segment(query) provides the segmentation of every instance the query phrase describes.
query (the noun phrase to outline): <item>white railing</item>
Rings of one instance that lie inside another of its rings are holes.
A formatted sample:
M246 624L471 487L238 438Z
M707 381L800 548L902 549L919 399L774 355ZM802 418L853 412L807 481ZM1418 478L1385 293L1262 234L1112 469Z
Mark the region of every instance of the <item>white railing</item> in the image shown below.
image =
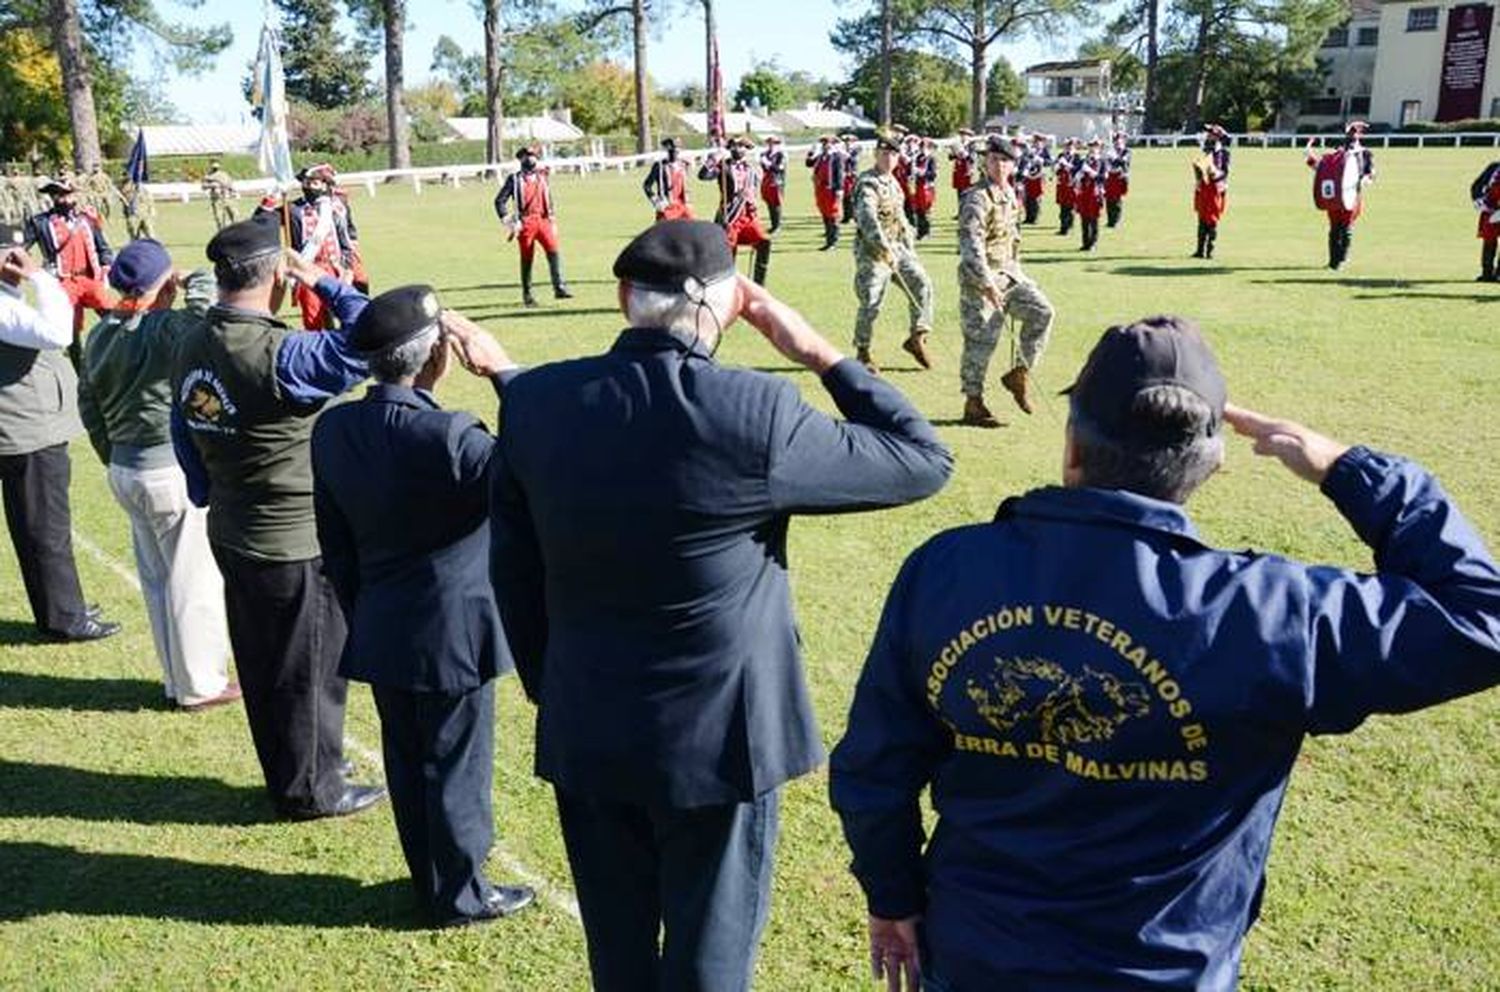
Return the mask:
M1467 147L1500 147L1500 132L1393 132L1375 133L1367 132L1361 140L1366 146L1383 148L1398 147L1440 147L1444 148ZM1321 145L1340 140L1337 133L1256 133L1233 134L1229 136L1232 147L1302 147L1311 139ZM1131 138L1132 145L1138 147L1174 147L1195 146L1202 142L1202 133L1184 134L1137 135Z

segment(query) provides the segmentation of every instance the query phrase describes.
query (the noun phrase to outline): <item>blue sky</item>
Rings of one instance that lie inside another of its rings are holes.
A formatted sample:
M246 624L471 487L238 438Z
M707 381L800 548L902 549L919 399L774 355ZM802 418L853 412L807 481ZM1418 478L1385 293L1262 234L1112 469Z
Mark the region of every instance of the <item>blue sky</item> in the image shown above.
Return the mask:
M847 69L827 40L835 20L861 5L855 0L721 0L716 7L725 81L729 87L758 60L775 58L787 70L804 69L816 75L841 76ZM189 120L200 123L234 123L249 115L240 95L240 82L253 58L261 23L261 5L250 0L208 0L194 12L168 0L160 0L159 9L170 18L201 23L229 22L234 32L234 42L212 71L197 77L168 76L162 80L169 98ZM410 0L406 74L409 86L426 81L433 48L440 35L449 34L470 50L482 49L478 19L469 0ZM704 59L701 13L676 17L649 42L648 69L659 84L670 85L701 79ZM1077 39L1070 37L1046 43L1028 39L999 49L1017 67L1043 59L1071 55ZM149 77L148 58L143 52L137 69ZM676 8L687 8L692 0L677 0Z

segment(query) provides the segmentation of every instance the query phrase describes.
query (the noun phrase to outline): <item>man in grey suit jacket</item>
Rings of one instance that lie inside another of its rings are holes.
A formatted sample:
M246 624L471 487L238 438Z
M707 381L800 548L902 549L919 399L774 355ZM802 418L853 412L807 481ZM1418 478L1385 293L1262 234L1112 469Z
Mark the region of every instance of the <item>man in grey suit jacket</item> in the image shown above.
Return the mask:
M661 222L635 239L615 263L622 308L631 325L606 354L525 371L503 386L503 426L492 470L492 572L504 624L523 684L538 704L537 772L553 784L585 927L595 990L735 992L747 988L767 911L780 786L823 761L821 741L804 682L787 578L786 538L791 515L872 509L920 500L945 484L952 461L929 424L897 390L842 355L795 312L737 273L720 228L702 221ZM817 375L846 420L837 420L809 406L788 379L720 366L712 357L723 329L742 317L786 357Z

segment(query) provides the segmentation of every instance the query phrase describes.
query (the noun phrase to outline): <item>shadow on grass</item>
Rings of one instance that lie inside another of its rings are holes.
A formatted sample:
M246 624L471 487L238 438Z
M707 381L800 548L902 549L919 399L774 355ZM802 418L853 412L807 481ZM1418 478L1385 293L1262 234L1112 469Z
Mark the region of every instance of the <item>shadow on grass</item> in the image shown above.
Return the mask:
M475 292L499 290L506 290L519 292L521 286L519 282L498 282L496 283L471 285L467 286L439 286L434 288L439 294L448 293ZM610 279L577 279L569 277L565 281L570 285L615 285L616 280ZM551 285L542 279L542 287L544 291Z
M988 432L1009 427L1011 423L1001 420L999 428L980 428L967 424L960 418L943 418L939 419L933 419L929 422L935 427L967 427L980 432Z
M1356 294L1352 298L1356 300L1379 301L1388 301L1422 299L1448 301L1466 301L1478 303L1487 303L1500 302L1500 294L1494 293L1469 294L1430 292L1401 292L1397 293L1376 294L1372 293Z
M1108 271L1116 275L1143 277L1166 277L1223 275L1246 272L1305 271L1311 266L1240 266L1212 263L1199 265L1195 259L1185 259L1182 265L1142 265L1118 266ZM1264 279L1256 282L1273 284L1300 281L1293 279ZM1320 284L1329 280L1300 280Z
M367 886L352 878L323 874L278 874L233 865L207 864L167 857L86 852L65 846L36 843L0 843L0 882L6 894L0 902L0 920L18 920L57 913L91 916L128 916L216 924L298 926L325 928L364 927L406 931L422 927L409 880L398 879Z
M233 786L211 778L102 773L60 765L0 761L0 817L61 818L106 822L241 825L269 822L272 812L262 789Z
M549 319L606 314L619 314L619 307L573 307L553 308L546 304L533 308L524 307L519 302L513 306L495 309L464 311L464 315L472 320L479 321L506 318Z
M1304 277L1279 279L1259 279L1253 281L1259 284L1324 285L1335 285L1359 289L1404 289L1408 287L1446 285L1474 285L1474 279L1418 279L1328 276L1323 278ZM1378 297L1384 299L1399 298L1401 294L1397 296Z
M38 645L52 643L43 636L34 623L23 621L5 619L0 621L0 645ZM4 700L5 696L0 696L0 701Z
M4 671L0 671L0 708L69 710L87 712L129 712L149 710L165 710L170 707L159 682L136 679L83 678ZM25 643L6 640L0 633L0 643Z

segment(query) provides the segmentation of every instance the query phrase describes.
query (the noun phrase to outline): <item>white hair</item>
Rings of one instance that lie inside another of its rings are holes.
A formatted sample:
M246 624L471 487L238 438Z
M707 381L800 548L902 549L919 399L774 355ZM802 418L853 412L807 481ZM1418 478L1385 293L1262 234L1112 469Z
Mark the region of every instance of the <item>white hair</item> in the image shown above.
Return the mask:
M416 375L427 363L435 346L439 345L439 326L434 324L413 339L370 356L368 362L370 374L378 383L393 383Z
M737 296L736 279L726 278L702 287L701 296L696 283L681 291L663 291L646 289L634 284L629 285L625 306L626 317L631 326L662 329L690 334L717 336L731 320Z

